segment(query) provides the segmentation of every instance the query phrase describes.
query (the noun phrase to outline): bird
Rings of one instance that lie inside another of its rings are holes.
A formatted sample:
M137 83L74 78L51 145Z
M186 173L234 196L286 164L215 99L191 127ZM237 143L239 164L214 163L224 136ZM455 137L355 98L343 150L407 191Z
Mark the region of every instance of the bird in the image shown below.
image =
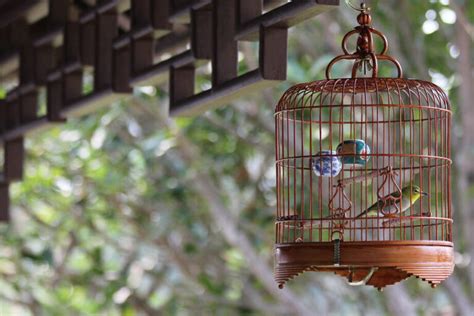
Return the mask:
M399 212L403 213L413 205L420 197L429 195L425 192L423 192L419 186L413 184L409 184L401 189L401 199L400 196L400 191L393 192L379 200L367 209L358 215L356 219L364 216L371 217L393 217L398 216Z

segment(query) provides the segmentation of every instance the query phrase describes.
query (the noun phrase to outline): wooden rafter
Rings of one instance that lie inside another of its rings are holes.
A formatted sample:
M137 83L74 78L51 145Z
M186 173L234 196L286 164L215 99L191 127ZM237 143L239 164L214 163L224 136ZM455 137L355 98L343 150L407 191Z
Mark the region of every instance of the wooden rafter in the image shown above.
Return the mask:
M13 82L18 83L0 103L0 134L5 150L5 161L0 193L0 219L8 219L8 182L21 179L23 160L23 136L29 132L63 121L69 116L88 113L131 91L133 86L163 83L168 80L170 88L170 114L175 115L194 115L215 106L224 104L244 93L270 86L286 78L287 31L289 27L338 5L339 0L294 0L289 2L276 0L133 0L129 1L111 0L74 0L24 1L0 0L0 83ZM259 68L241 75L237 73L238 41L253 41L259 43ZM212 89L197 93L194 88L195 70L206 61L212 62ZM83 93L83 79L86 72L93 74L94 86L92 93ZM38 92L44 88L47 96L47 113L40 113L38 105ZM178 47L184 48L180 53L174 53ZM163 60L163 56L170 54L169 58Z

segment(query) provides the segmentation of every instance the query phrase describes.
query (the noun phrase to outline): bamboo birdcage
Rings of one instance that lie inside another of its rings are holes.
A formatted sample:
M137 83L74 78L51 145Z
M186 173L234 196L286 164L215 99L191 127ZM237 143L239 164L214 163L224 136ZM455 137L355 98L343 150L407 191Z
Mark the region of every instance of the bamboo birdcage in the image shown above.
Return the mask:
M280 287L293 277L305 271L328 271L346 277L351 284L373 285L379 289L414 275L427 281L434 287L449 276L453 269L452 216L450 182L450 126L451 112L448 98L441 88L429 82L402 78L402 70L398 62L387 54L387 41L383 34L371 27L371 17L364 7L358 17L359 26L344 36L342 47L344 54L333 59L326 70L327 79L293 86L280 99L275 112L277 193L276 243L275 250L275 278ZM331 67L340 60L353 60L352 78L330 79ZM390 62L396 66L399 75L394 78L378 78L378 64L381 60ZM356 52L349 53L346 43L354 35L358 35ZM374 52L373 35L381 39L383 46L381 52ZM372 73L370 77L356 77L360 71Z

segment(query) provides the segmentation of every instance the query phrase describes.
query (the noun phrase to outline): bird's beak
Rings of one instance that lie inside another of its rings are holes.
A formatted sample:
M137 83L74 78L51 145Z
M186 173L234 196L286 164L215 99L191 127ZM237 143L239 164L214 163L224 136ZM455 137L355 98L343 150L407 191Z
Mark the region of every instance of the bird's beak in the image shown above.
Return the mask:
M425 192L421 192L421 195L424 196L429 196L429 194Z

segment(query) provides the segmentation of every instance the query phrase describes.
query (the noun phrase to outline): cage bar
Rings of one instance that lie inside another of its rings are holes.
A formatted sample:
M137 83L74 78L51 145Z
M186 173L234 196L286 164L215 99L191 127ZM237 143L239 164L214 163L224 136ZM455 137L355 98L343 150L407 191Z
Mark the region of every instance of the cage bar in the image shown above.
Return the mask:
M358 19L360 25L343 38L344 55L336 57L328 66L326 75L328 79L295 85L284 93L275 109L277 198L276 221L275 276L280 288L290 279L304 271L330 271L347 278L351 283L373 285L379 289L413 275L423 279L435 286L448 277L453 269L452 217L450 187L450 128L451 112L448 98L441 88L429 82L402 78L402 70L397 61L385 54L387 42L384 36L370 26L370 17L367 12L361 12ZM354 60L352 77L329 79L332 65L341 60ZM380 60L392 61L399 75L393 78L378 78L377 67ZM349 53L345 42L353 35L358 35L357 52ZM384 45L380 53L376 53L372 47L372 35L381 37ZM359 71L365 72L372 76L358 77Z

